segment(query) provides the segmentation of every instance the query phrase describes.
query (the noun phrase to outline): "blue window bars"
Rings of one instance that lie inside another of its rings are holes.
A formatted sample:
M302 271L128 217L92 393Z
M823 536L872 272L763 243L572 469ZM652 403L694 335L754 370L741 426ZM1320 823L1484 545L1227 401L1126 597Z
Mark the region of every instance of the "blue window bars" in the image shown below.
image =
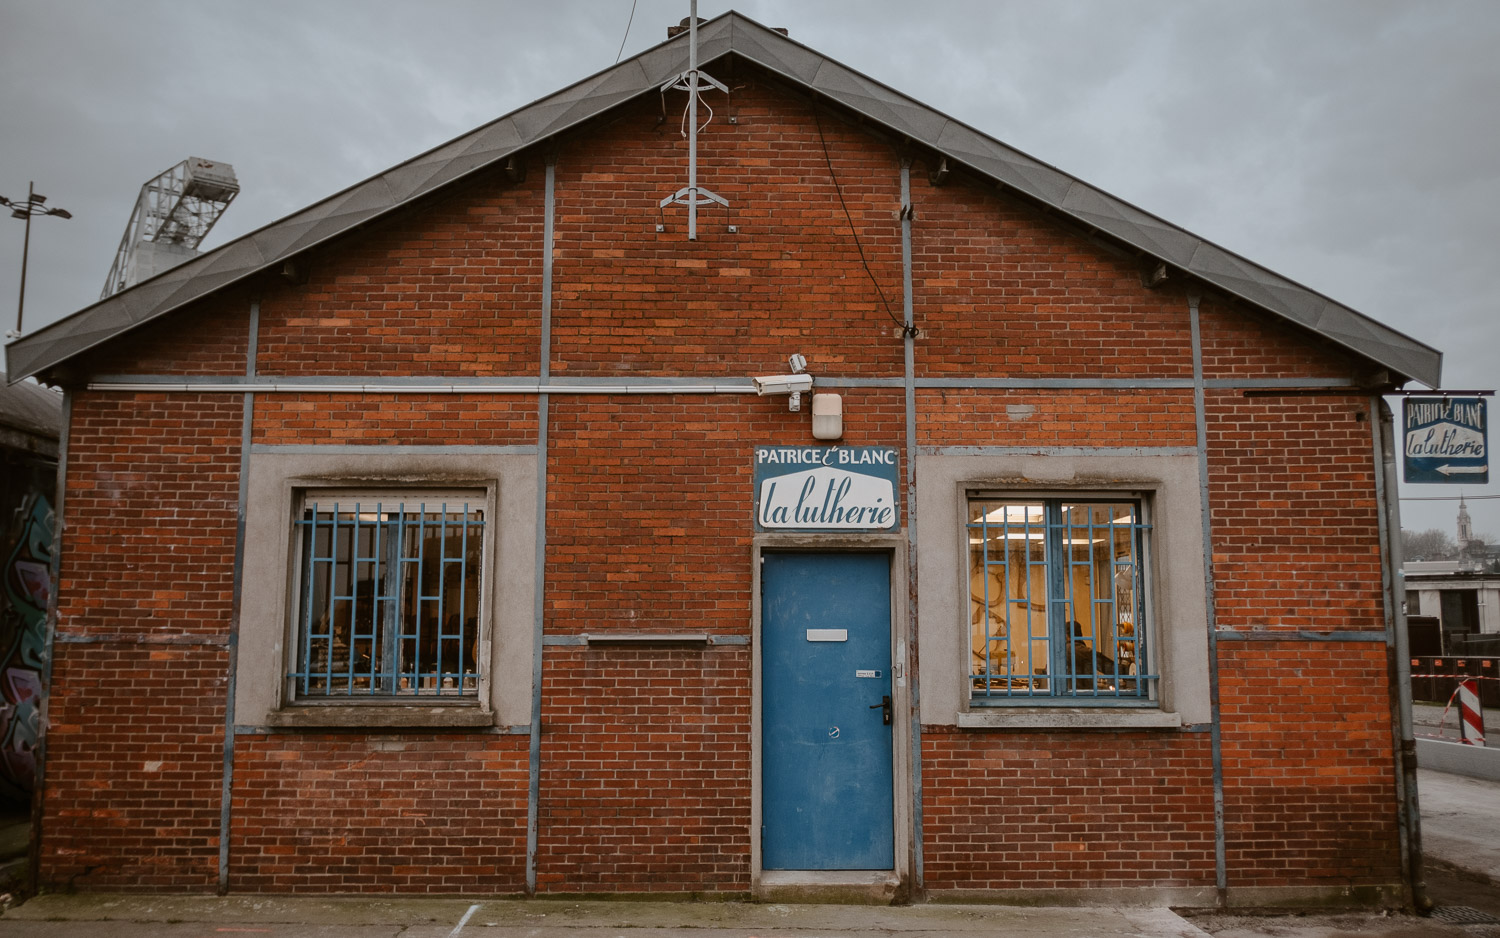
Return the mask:
M1012 704L1089 706L1154 705L1158 683L1149 631L1148 525L1141 501L988 497L970 494L968 523L971 650L970 676L972 705Z
M473 697L478 693L484 510L462 499L407 500L400 498L307 500L296 524L301 547L296 659L288 675L293 696L301 699L336 698Z

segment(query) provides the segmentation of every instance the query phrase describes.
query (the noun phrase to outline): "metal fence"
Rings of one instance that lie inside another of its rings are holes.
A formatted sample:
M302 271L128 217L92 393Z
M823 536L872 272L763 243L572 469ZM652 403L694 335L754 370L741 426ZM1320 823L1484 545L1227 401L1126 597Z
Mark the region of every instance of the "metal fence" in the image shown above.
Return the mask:
M1432 656L1411 658L1412 698L1416 701L1446 703L1451 699L1461 679L1476 677L1482 705L1486 707L1500 707L1500 658L1464 656Z

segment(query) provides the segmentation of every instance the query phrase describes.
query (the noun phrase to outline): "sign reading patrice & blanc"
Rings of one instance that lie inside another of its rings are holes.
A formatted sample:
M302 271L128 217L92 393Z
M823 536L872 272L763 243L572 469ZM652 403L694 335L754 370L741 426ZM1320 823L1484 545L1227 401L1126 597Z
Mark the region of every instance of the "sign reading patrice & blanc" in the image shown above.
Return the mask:
M899 529L898 492L898 449L891 447L815 447L761 446L754 449L754 473L756 530L827 531L893 531Z
M1405 481L1409 483L1453 483L1486 484L1489 480L1487 442L1487 400L1476 397L1407 397L1403 403Z

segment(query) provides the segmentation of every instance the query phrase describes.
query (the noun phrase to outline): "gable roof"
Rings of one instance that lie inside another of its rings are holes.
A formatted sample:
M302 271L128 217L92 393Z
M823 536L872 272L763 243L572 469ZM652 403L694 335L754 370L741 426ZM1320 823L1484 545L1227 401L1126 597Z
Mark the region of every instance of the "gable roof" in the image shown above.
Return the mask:
M1107 235L1242 300L1318 334L1405 377L1438 387L1442 356L1439 351L1024 154L737 13L728 12L698 27L700 64L733 54L851 111L1092 229ZM688 67L688 36L684 33L634 57L120 293L100 301L6 346L11 381L37 374L99 344L342 235L357 226L404 207L460 179L492 167L525 148L576 127L637 96L654 92Z

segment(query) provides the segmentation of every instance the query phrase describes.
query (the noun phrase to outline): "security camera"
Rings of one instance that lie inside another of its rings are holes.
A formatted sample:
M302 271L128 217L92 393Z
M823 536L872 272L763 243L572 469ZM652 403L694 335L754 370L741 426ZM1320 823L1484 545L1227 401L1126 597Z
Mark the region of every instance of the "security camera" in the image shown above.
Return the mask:
M757 394L762 396L769 395L793 394L811 390L813 385L813 376L806 374L791 374L757 377L751 378Z

